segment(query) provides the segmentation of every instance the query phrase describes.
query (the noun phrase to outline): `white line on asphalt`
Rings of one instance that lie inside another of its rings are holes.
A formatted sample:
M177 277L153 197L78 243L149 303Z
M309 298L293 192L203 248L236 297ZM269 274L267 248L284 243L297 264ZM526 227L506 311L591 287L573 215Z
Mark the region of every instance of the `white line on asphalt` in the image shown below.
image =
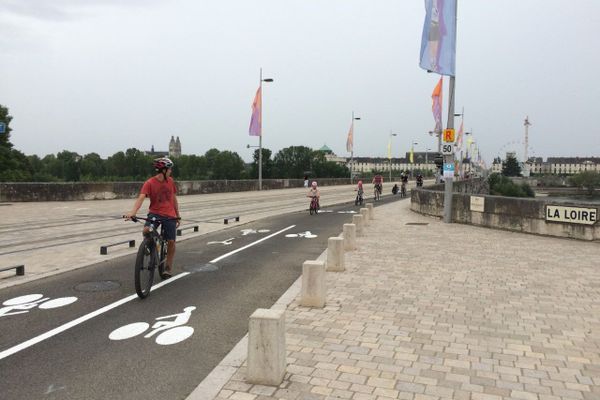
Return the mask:
M225 254L218 257L210 261L210 263L215 263L221 260L245 249L255 245L270 238L279 234L295 227L297 225L291 225L279 231L265 237L242 247Z
M69 329L93 318L137 298L137 294L133 294L90 313L69 322L31 339L0 352L0 360L32 346L63 332ZM216 258L209 262L214 263L261 242L288 230L296 226L294 224L275 233L260 239L247 245ZM151 287L151 292L190 274L189 272L185 272L176 275L171 278Z

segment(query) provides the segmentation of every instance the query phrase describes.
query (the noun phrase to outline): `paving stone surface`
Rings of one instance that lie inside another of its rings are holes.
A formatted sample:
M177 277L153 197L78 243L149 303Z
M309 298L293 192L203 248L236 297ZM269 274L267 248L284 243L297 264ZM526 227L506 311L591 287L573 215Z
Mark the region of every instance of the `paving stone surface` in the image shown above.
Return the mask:
M288 305L286 315L287 370L283 383L277 387L252 385L245 382L245 364L241 366L217 395L217 399L264 400L268 399L437 400L445 399L488 400L522 399L527 400L600 400L600 248L598 243L537 236L442 222L410 211L408 200L375 208L376 219L366 230L366 236L358 238L358 250L346 253L346 272L327 272L327 304L323 309L302 307L298 297ZM420 222L428 225L405 225L409 222Z

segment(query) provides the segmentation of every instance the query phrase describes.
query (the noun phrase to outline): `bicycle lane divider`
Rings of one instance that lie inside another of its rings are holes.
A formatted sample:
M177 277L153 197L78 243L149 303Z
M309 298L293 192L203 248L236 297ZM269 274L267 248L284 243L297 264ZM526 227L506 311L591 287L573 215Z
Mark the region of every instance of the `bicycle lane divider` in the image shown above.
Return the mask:
M124 298L78 318L35 337L0 352L0 360L1 360L61 333L80 324L129 302L134 299L138 298L137 294L133 294ZM277 235L295 227L297 225L292 225L256 241L211 260L210 262L214 263L271 238ZM151 292L184 277L190 275L190 272L184 272L174 276L167 280L152 286Z

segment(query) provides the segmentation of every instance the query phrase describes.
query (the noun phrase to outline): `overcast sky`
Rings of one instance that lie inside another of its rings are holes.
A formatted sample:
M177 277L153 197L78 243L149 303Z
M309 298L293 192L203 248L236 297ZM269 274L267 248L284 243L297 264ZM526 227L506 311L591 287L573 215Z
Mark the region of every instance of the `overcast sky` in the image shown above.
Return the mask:
M353 112L362 119L355 124L355 156L386 156L389 134L393 131L393 156L401 156L415 140L417 152L436 148L436 139L426 134L435 126L431 112L431 93L439 77L419 69L419 48L425 11L421 0L0 0L0 103L8 107L13 118L11 141L23 153L43 155L67 149L83 155L94 151L104 157L131 147L147 151L153 144L157 150L167 149L171 135L180 137L184 154L202 154L211 148L236 151L246 160L252 159L246 144L258 145L258 138L248 136L252 100L259 82L259 69L275 82L263 84L263 146L275 152L290 145L303 145L318 149L325 143L338 155L346 156L345 143ZM524 117L530 115L529 156L600 156L600 83L595 73L600 66L600 0L458 0L456 110L465 109L465 130L472 132L487 162L511 149L523 155ZM444 110L447 114L447 83L444 89Z

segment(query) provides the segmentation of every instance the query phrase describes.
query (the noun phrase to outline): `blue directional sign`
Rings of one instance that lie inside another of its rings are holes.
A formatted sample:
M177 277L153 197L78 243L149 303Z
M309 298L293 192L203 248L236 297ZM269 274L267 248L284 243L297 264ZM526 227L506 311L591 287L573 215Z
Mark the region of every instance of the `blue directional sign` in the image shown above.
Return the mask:
M455 168L454 163L444 163L443 166L443 176L446 177L453 177Z
M4 122L0 122L0 134L4 134L6 131L6 124Z

